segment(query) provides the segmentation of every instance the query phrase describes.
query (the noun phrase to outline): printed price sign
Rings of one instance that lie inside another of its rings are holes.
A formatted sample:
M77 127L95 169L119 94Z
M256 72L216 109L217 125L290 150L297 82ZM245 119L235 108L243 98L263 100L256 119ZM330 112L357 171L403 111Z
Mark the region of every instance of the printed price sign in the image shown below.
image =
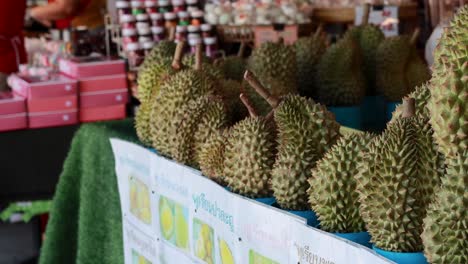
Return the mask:
M123 229L124 255L125 263L130 264L154 264L158 263L157 258L157 249L155 241L153 237L140 231L140 229L125 218L122 220Z
M385 6L381 9L377 9L372 6L369 15L369 19L368 23L376 25L380 27L386 37L395 36L399 35L398 27L399 19L398 21L399 15L399 10L398 6ZM355 9L355 25L359 25L362 23L363 15L363 7L358 5Z

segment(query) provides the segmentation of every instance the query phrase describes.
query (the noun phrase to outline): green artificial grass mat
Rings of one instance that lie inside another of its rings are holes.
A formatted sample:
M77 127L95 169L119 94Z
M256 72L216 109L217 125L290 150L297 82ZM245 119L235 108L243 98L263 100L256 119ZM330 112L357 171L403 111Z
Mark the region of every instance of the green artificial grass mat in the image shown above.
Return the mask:
M45 240L41 251L40 264L87 263L114 264L124 263L121 213L114 159L109 139L118 138L132 142L138 142L133 126L133 119L87 124L82 125L74 137L59 180L51 207L50 216L46 231Z

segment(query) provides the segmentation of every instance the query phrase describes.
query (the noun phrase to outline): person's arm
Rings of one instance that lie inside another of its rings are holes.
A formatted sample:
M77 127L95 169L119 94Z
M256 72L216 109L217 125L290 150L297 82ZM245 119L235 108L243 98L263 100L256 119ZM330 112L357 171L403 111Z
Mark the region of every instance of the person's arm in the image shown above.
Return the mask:
M69 17L74 14L79 10L80 0L56 0L56 1L45 6L41 6L35 7L30 10L30 16L39 21L50 21L62 19Z

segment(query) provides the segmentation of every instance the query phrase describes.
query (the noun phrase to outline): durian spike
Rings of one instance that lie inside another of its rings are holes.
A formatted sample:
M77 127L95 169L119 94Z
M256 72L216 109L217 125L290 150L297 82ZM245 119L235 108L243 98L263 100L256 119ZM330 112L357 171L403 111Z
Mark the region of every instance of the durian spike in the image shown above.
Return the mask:
M313 34L314 37L317 38L320 36L323 31L323 23L320 23L316 30Z
M243 57L245 52L246 46L246 45L245 41L242 41L240 45L239 50L237 56L241 58Z
M365 3L363 6L363 17L361 25L367 25L368 23L370 12L370 5L369 3Z
M415 100L416 99L407 97L403 99L403 112L402 116L403 118L407 118L415 116Z
M185 43L184 41L179 41L177 44L174 57L172 63L172 67L176 70L180 70L182 67L181 61L182 59L183 51Z
M247 70L244 75L244 79L254 88L257 93L261 96L274 108L275 108L279 105L280 101L278 98L270 94L268 90L264 88L264 87L258 80L254 75L253 73L248 70Z
M241 93L240 96L239 96L243 104L244 104L248 111L251 117L258 117L258 115L255 110L247 96L245 94Z
M411 37L410 42L413 46L415 44L420 34L420 30L421 31L419 27L417 27L414 31Z
M201 70L202 68L202 55L203 57L202 50L202 44L200 43L198 43L196 47L195 58L195 66L194 66L196 70Z
M169 32L168 40L170 41L174 41L175 37L176 29L176 27L170 27Z

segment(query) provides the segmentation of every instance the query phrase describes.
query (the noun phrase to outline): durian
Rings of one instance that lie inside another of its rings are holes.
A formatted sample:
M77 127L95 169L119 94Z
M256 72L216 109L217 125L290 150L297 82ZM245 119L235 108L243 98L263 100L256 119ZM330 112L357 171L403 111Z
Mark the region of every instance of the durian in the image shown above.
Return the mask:
M398 252L419 252L423 250L422 242L420 236L422 232L422 222L426 214L428 206L440 181L443 170L443 160L437 151L432 139L432 131L431 127L425 118L415 116L414 105L414 99L404 99L405 109L403 117L390 124L385 131L370 144L369 149L359 167L359 172L356 178L359 196L361 216L365 223L374 245L383 250Z
M244 92L243 90L242 83L238 81L226 79L221 81L218 87L217 93L222 99L226 106L227 115L229 119L231 124L233 124L245 118L248 114L239 97L239 94Z
M213 94L217 83L215 79L201 70L201 48L199 46L197 54L200 59L196 64L195 69L188 69L182 70L171 76L161 87L161 91L152 102L151 113L151 121L150 129L153 147L163 155L172 157L171 149L174 140L175 132L179 125L178 120L174 118L184 116L186 107L193 101L204 95Z
M317 66L323 54L325 53L327 46L326 40L321 36L322 28L320 25L316 32L312 35L308 37L301 37L293 44L296 52L297 72L296 76L297 80L297 88L300 95L312 98L317 98L316 77L317 73Z
M176 49L176 44L174 41L168 40L162 40L156 44L147 56L146 55L143 62L140 67L140 70L146 69L147 67L151 67L156 63L160 63L161 60L167 59L171 59Z
M274 162L275 154L275 138L273 129L269 120L257 115L250 103L247 101L246 97L243 93L241 97L248 108L251 116L237 123L231 128L227 140L225 152L224 175L225 179L232 191L251 198L261 198L271 196L271 170Z
M430 98L430 85L429 83L425 83L415 88L413 92L406 96L409 98L414 98L416 104L415 113L417 116L421 116L427 118L429 118L429 111L427 107L428 102ZM403 111L403 105L398 105L393 113L393 114L391 122L395 121L396 119L401 118Z
M466 189L468 178L468 152L466 148L463 152L458 153L447 159L447 169L442 181L441 187L438 190L434 201L429 207L427 215L424 221L424 230L422 234L425 255L430 263L439 264L449 263L454 264L461 264L468 263L468 217L466 210L468 207L468 193Z
M180 42L177 46L172 62L167 62L165 57L161 57L159 62L156 62L143 69L140 73L138 78L139 84L139 91L138 95L141 103L135 117L135 126L137 135L142 143L148 146L152 144L150 129L152 105L154 100L159 92L159 88L162 83L181 68L180 60L181 60L184 43ZM160 44L164 46L166 44Z
M247 68L255 74L259 80L268 90L273 95L279 97L292 93L297 93L297 89L296 72L297 68L295 51L293 47L285 45L281 41L278 43L268 42L253 50L251 57L249 59ZM267 114L270 110L270 108L263 99L259 97L253 89L246 82L246 93L261 116Z
M333 146L317 164L317 165L312 171L312 176L309 180L310 188L308 189L309 201L320 222L320 228L328 232L348 233L355 232L361 232L365 230L365 224L359 213L359 196L356 190L356 182L355 177L358 172L358 165L371 140L373 135L366 133L357 133L344 136Z
M380 28L374 25L368 23L370 8L369 4L364 4L364 15L362 23L360 26L354 27L345 34L352 36L358 43L362 53L363 61L363 69L367 83L366 86L367 89L366 94L369 95L376 95L376 51L379 45L385 38L383 33Z
M322 57L318 67L317 82L319 101L329 106L351 106L360 104L365 94L366 88L366 81L361 67L362 59L360 48L354 38L348 37L344 37L330 47Z
M394 102L399 101L406 95L414 91L416 87L429 80L430 76L429 70L427 66L419 56L416 48L414 44L419 34L419 29L416 29L412 36L398 36L385 39L379 46L377 50L377 58L376 62L377 76L377 87L381 93L385 96L387 100Z
M223 73L225 78L231 80L242 81L243 79L243 75L246 69L247 64L245 59L243 57L246 46L245 42L242 42L238 53L236 56L228 56L221 60L218 60L216 64L220 68Z
M228 136L228 130L223 131L219 131L212 133L202 147L198 157L201 170L204 175L218 183L222 185L227 185L227 184L224 178L224 166L225 154L226 140Z
M272 172L272 188L277 202L281 208L292 210L307 210L309 206L307 200L307 190L308 186L307 181L315 164L331 146L335 143L339 136L340 125L335 121L332 113L328 112L324 106L317 104L312 100L298 95L287 95L281 101L269 93L259 82L251 72L247 71L245 77L255 89L274 109L274 118L278 133L278 152Z
M447 156L468 148L468 109L467 105L468 97L468 32L467 28L468 20L468 7L461 8L458 14L452 21L450 26L445 32L440 41L436 54L434 68L434 74L431 80L431 97L429 105L431 119L430 121L434 130L434 136L441 152Z

